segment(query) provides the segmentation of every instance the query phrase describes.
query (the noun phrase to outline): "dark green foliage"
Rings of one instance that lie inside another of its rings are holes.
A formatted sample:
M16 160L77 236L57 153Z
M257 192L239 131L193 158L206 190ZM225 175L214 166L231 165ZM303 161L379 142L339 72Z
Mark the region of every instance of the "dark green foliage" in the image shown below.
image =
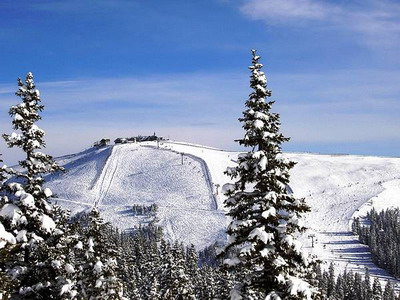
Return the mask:
M144 205L136 205L136 204L132 206L132 211L135 216L143 216L141 215L150 216L155 216L157 212L158 208L159 207L155 204L152 204L148 206Z
M372 300L378 300L382 299L382 288L380 283L378 279L379 278L375 278L373 283L372 290Z
M391 300L395 299L395 296L394 289L393 285L391 281L387 281L387 283L386 283L383 295L382 300Z
M212 267L207 265L199 266L198 252L191 246L186 248L181 244L177 243L171 244L163 239L160 234L160 228L153 225L137 228L132 233L120 233L115 230L108 231L103 242L116 245L117 273L123 284L124 296L129 299L145 300L194 299L221 299L228 299L232 281L234 280L231 274L221 271L216 267ZM88 223L83 216L83 224Z
M362 226L359 219L355 219L352 226L353 232L359 236L360 242L368 245L373 256L373 261L379 266L383 268L396 277L400 277L400 209L389 209L378 213L374 209L368 213L367 218L369 220L369 224Z
M118 234L114 234L114 229L100 217L98 210L94 208L89 215L88 225L80 230L80 234L83 245L82 249L77 249L74 251L78 254L74 263L78 269L77 288L79 295L86 295L91 299L105 299L116 300L123 299L123 284L121 279L117 260L117 256L119 255L117 246L119 237Z
M382 288L378 278L376 276L371 287L371 280L368 268L364 274L355 273L346 271L343 273L332 277L332 273L334 273L334 265L331 264L328 271L320 272L316 267L315 272L321 294L315 299L337 300L383 300L396 299L394 288L392 282L388 281L385 287L385 291L382 293Z
M371 281L370 274L368 269L366 269L366 271L363 283L362 290L363 299L372 299L372 292Z

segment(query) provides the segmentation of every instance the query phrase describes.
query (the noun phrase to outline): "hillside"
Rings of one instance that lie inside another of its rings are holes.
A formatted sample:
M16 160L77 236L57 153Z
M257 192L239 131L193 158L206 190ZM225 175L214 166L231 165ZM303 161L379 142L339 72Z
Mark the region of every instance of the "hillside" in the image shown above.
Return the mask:
M225 218L224 214L216 209L216 204L209 183L205 178L206 174L206 166L200 158L185 157L183 166L180 155L171 151L159 150L149 147L140 147L134 144L125 144L116 146L97 149L92 148L76 155L63 157L58 160L67 170L64 174L60 174L47 178L47 184L57 195L57 202L63 206L69 208L73 213L94 205L98 206L104 218L123 230L129 230L141 223L148 223L153 218L142 215L134 216L132 206L137 205L149 206L155 203L158 207L157 217L166 237L172 240L180 240L187 244L193 243L197 248L203 248L217 240L223 239L224 235Z
M219 150L196 145L174 142L164 142L158 150L155 142L147 142L140 145L127 144L96 149L92 148L78 154L59 158L58 162L66 167L67 173L47 178L48 184L57 195L59 203L75 212L97 204L105 218L123 230L127 230L142 222L148 222L149 218L145 216L133 216L132 204L148 205L155 203L159 208L157 216L167 238L182 241L186 244L193 243L199 250L217 240L223 241L225 237L224 230L227 221L224 215L223 206L224 197L220 194L221 186L229 180L223 173L228 165L234 165L238 153ZM373 205L382 208L397 204L392 197L400 192L400 159L394 158L326 155L291 153L286 156L298 163L292 171L291 187L297 197L305 197L312 210L306 217L305 222L310 229L303 239L304 246L326 261L334 261L338 270L349 269L363 271L366 266L370 269L371 274L383 278L389 278L384 271L374 266L366 246L359 244L356 238L349 231L349 222L354 214L363 214ZM311 240L306 238L312 233L316 235L315 248L311 249ZM389 194L392 202L386 203ZM182 158L180 153L184 153L182 166Z

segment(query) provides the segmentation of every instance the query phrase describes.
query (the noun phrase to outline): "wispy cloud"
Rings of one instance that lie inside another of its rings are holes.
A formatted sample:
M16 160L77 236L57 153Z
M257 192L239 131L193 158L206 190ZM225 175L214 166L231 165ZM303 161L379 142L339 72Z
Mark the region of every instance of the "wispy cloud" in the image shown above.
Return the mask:
M400 121L398 117L400 113L400 87L397 83L400 79L400 71L393 71L365 69L361 70L350 70L310 74L274 74L275 87L272 89L277 101L275 108L281 113L283 128L292 138L294 143L341 143L374 142L378 144L386 140L396 140L400 142L400 132L395 128L400 128Z
M245 69L243 73L198 73L113 79L91 79L51 82L37 82L45 108L40 126L47 132L48 153L59 155L79 151L98 139L106 136L112 139L121 136L156 133L167 137L229 149L238 149L233 140L241 137L243 133L237 118L241 116L248 93L248 75ZM397 116L400 114L399 87L400 71L394 71L362 69L309 74L269 73L269 84L275 100L274 111L281 113L284 134L292 137L293 145L310 145L307 150L313 151L314 145L322 143L346 143L363 142L380 143L385 140L400 140L400 121ZM2 132L11 132L10 118L7 116L8 106L18 102L18 98L13 95L15 88L8 85L0 85L0 125ZM18 156L14 150L1 150L7 160L15 161Z
M41 92L42 102L46 106L40 126L47 132L48 149L52 154L57 155L80 150L102 137L107 136L113 139L119 136L129 136L151 134L155 131L164 136L222 147L227 147L234 138L232 130L236 125L231 126L240 113L241 106L246 96L247 74L197 74L188 74L140 77L136 78L102 79L97 78L69 81L47 82L35 81ZM19 99L13 94L16 88L9 85L0 85L0 126L3 132L11 132L11 121L7 114L9 106L18 103ZM4 150L5 154L15 161L16 157L12 151Z
M307 25L311 22L320 25L313 28L337 27L345 31L350 31L359 35L358 37L366 44L370 46L382 48L397 46L400 44L400 3L392 1L378 0L347 2L338 3L319 0L248 0L241 7L241 11L250 18L257 20L262 20L270 24L286 24L297 27Z
M282 22L284 22L301 19L316 20L323 19L329 16L329 11L333 8L337 9L329 4L319 3L313 0L250 0L243 5L241 9L243 13L255 19L266 20L272 20Z

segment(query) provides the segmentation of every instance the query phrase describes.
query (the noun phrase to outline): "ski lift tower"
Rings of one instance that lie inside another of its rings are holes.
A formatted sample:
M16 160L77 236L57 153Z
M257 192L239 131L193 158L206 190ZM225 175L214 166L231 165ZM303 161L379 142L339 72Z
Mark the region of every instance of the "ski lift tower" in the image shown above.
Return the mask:
M308 238L311 238L312 244L312 248L314 248L314 241L315 237L316 237L314 233L309 235L308 234Z

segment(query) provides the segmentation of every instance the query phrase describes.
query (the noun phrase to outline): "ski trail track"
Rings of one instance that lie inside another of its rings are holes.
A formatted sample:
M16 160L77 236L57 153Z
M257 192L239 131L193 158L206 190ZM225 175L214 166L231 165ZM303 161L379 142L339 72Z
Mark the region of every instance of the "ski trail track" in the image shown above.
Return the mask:
M111 186L119 165L121 156L120 154L121 150L121 146L113 146L112 150L102 170L101 174L97 180L93 188L96 191L97 195L94 201L94 206L97 207L101 204L102 200L106 198L108 192Z
M201 164L203 173L209 189L210 195L211 200L214 205L213 209L216 210L218 210L218 203L216 197L215 193L214 195L214 190L210 172L208 167L204 160L199 157L190 154L186 154L186 156L198 161Z

